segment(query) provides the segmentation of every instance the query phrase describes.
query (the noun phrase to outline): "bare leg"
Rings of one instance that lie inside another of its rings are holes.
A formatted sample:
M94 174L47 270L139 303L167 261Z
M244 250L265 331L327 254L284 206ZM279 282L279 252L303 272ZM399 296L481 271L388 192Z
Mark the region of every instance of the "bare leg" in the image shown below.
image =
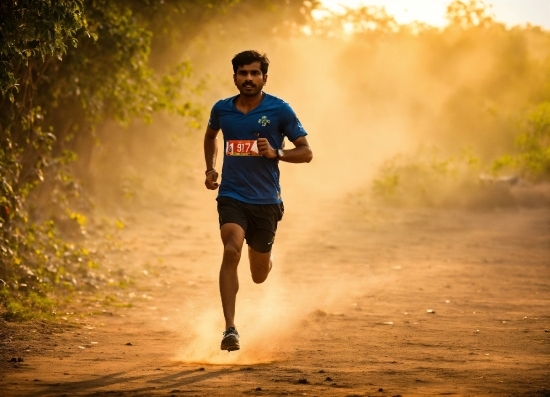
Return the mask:
M235 326L234 322L235 314L236 297L239 287L237 268L240 260L243 242L244 242L244 231L239 225L232 223L228 223L221 226L221 236L224 247L223 258L219 276L219 282L222 304L226 325L226 329Z
M271 270L272 266L272 252L261 253L249 247L248 249L251 273L253 281L258 284L263 283L267 279L268 275Z

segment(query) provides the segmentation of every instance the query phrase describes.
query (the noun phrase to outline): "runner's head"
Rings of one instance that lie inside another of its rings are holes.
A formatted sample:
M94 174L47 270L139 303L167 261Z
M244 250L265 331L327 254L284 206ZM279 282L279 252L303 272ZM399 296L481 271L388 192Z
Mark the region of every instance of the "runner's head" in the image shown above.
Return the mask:
M261 94L263 88L267 81L267 71L269 62L265 54L260 54L259 52L250 50L239 53L234 57L232 61L234 72L233 76L235 85L239 90L240 94L246 97L255 97Z
M238 68L245 65L249 65L255 62L259 62L261 71L264 75L268 73L269 61L266 54L262 54L257 51L252 50L248 50L237 54L235 56L232 60L233 69L234 73L237 73Z

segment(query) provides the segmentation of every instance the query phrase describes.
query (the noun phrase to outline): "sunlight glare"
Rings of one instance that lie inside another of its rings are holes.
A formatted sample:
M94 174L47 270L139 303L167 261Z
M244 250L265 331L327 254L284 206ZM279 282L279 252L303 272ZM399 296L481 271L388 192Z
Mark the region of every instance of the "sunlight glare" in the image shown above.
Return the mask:
M418 0L414 1L406 0L321 0L321 5L334 12L343 12L346 8L357 8L361 6L374 6L385 7L388 14L393 16L399 24L407 24L414 21L422 22L437 27L442 27L446 24L445 13L449 0ZM323 14L318 14L320 18Z

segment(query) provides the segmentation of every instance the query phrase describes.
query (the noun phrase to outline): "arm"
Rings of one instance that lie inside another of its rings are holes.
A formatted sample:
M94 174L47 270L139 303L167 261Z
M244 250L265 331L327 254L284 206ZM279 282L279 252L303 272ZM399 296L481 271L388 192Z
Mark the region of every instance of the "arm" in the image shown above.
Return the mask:
M216 190L219 186L217 180L219 175L215 168L218 147L217 142L217 135L220 130L214 130L208 126L205 133L204 142L204 152L206 167L206 171L205 186L210 190Z
M312 151L306 137L302 136L292 141L295 147L287 150L282 150L282 156L277 156L277 150L273 149L266 138L258 138L258 145L259 153L265 157L274 159L278 157L279 160L291 163L309 163L313 157Z

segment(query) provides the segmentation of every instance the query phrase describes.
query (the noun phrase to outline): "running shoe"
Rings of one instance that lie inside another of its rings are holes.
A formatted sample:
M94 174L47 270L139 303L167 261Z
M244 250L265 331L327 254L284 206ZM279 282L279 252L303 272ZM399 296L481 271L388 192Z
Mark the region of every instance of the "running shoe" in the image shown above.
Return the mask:
M240 349L239 340L239 335L237 331L234 327L229 327L223 334L223 338L221 342L221 350L227 350L228 352L235 351Z

